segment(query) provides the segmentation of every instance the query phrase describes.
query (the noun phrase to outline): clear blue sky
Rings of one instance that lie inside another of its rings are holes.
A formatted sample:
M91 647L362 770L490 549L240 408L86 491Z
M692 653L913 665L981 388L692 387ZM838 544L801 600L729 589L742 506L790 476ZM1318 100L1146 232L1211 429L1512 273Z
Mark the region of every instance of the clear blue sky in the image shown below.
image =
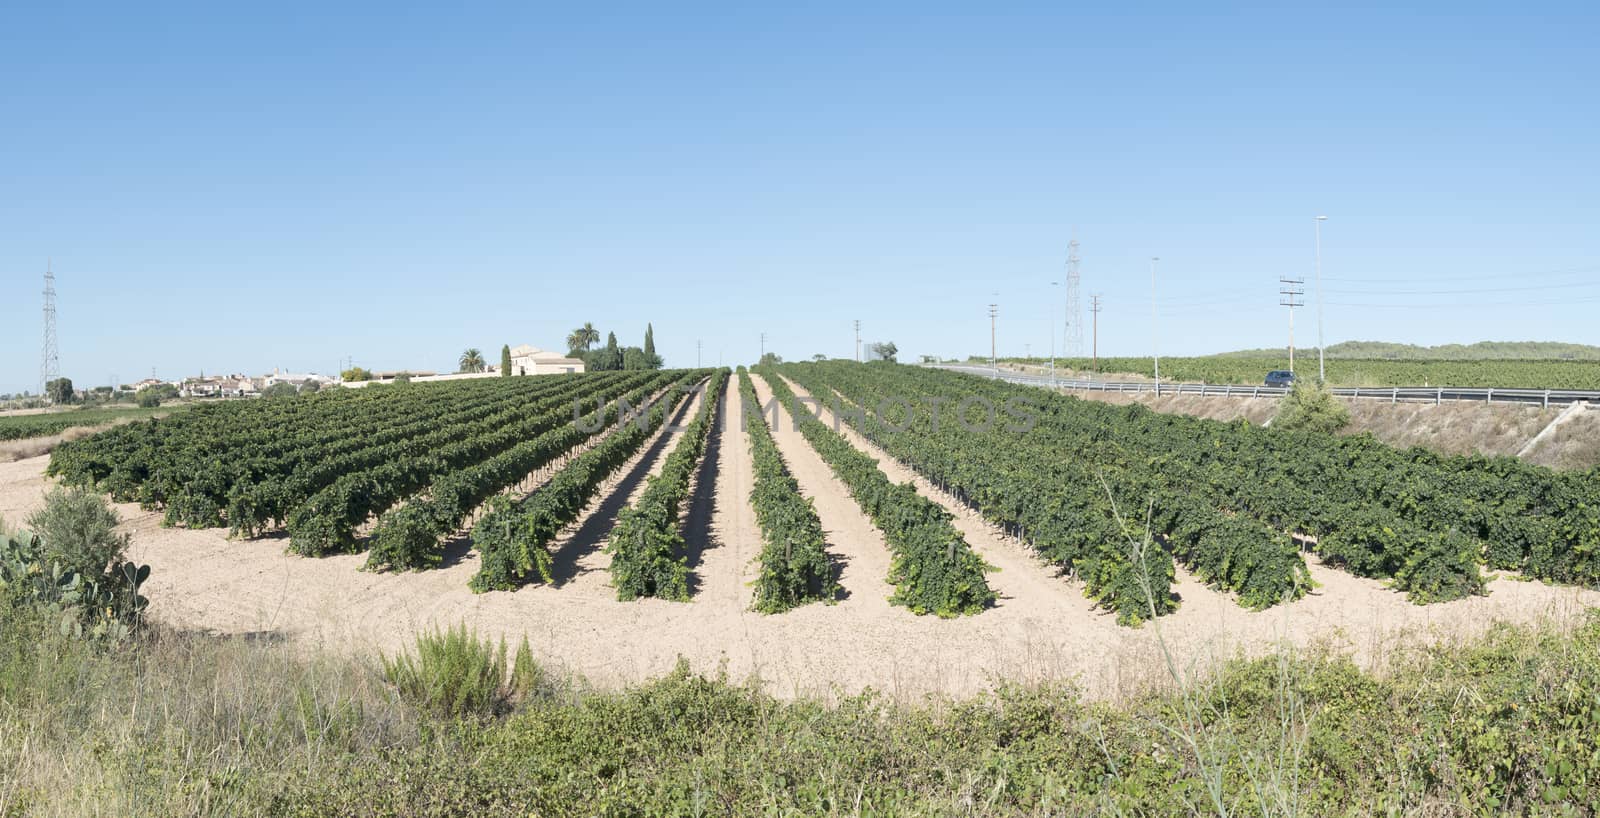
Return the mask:
M1047 352L1067 241L1077 229L1085 293L1103 292L1102 353L1149 354L1149 256L1161 255L1161 351L1194 354L1285 343L1276 277L1312 274L1312 216L1323 212L1328 337L1429 343L1534 339L1600 343L1600 103L1600 16L1592 3L1316 6L1129 5L869 4L474 4L458 11L389 3L11 3L0 14L0 243L5 305L0 392L37 387L44 261L57 265L62 372L81 385L208 371L331 370L348 354L367 367L447 369L463 347L556 346L583 320L637 344L648 320L670 365L692 365L701 338L707 363L752 361L762 330L785 357L851 354L851 320L910 355L988 352L987 302L999 300L1001 353ZM1299 312L1300 345L1314 344L1314 310Z

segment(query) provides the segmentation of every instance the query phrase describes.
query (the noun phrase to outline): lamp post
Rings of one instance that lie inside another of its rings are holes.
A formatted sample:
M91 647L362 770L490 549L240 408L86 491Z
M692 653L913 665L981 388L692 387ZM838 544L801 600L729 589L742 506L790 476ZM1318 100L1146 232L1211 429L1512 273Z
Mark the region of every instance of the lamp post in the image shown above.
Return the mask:
M1151 266L1152 310L1152 339L1156 396L1160 397L1159 348L1158 317L1156 295L1156 270L1159 257L1151 257Z
M1320 215L1315 217L1315 234L1316 238L1315 247L1315 273L1317 294L1318 318L1319 381L1319 383L1325 383L1325 365L1323 323L1323 295L1321 287L1320 230L1322 222L1327 220L1326 216Z

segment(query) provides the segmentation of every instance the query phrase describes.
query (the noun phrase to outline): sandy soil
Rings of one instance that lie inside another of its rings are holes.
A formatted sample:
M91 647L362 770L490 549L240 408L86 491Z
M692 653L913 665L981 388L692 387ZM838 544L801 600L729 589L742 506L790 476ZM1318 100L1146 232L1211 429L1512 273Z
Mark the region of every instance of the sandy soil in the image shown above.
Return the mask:
M1369 665L1418 640L1478 633L1495 621L1573 621L1600 593L1500 579L1485 597L1419 608L1382 585L1313 565L1321 590L1306 599L1266 612L1252 613L1185 576L1177 589L1184 599L1179 612L1138 630L1123 628L1090 606L1076 583L1068 582L970 512L959 508L959 525L975 548L1000 570L990 578L1002 597L995 609L951 622L915 615L887 603L888 548L829 470L783 416L775 436L804 493L815 501L847 595L835 605L816 604L768 617L749 611L760 538L748 500L753 475L736 392L730 389L695 483L686 523L695 598L690 603L615 601L602 549L617 513L659 466L677 437L662 433L626 465L557 544L558 583L476 596L465 585L477 569L477 556L461 548L439 570L395 575L361 572L365 554L312 559L284 554L283 539L228 540L222 530L161 529L159 514L119 504L137 559L152 564L152 615L175 626L238 634L280 633L306 645L360 653L398 651L421 629L464 622L483 633L517 640L525 635L542 660L601 684L629 682L667 672L681 655L705 672L722 665L735 680L758 676L775 695L829 695L872 687L899 697L976 692L1002 679L1076 681L1091 697L1117 699L1170 680L1162 658L1165 641L1183 670L1202 669L1220 658L1325 640ZM39 504L50 483L42 476L47 457L0 464L0 516L15 526ZM908 473L885 461L898 480Z

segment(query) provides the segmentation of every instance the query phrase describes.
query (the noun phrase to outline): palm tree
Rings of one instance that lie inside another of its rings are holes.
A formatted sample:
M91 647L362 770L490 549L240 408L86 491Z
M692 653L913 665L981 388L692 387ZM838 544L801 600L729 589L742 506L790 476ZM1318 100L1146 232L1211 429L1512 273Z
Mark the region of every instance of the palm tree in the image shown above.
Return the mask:
M479 373L485 370L486 364L478 348L469 348L462 353L458 362L459 371L466 373Z
M587 351L600 340L600 335L590 322L586 322L583 326L573 331L568 337L567 341L569 350L578 351Z

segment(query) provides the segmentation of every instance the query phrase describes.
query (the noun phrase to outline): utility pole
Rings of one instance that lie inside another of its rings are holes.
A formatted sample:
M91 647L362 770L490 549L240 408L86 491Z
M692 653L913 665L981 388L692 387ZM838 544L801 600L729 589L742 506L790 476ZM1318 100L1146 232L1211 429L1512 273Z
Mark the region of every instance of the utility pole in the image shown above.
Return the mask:
M1152 325L1151 329L1156 393L1158 398L1160 394L1159 351L1159 331L1156 295L1156 270L1159 257L1151 257L1151 280L1152 298L1151 305Z
M1051 330L1051 362L1050 366L1051 380L1052 388L1057 384L1056 369L1056 353L1053 312L1050 322ZM1049 283L1052 287L1060 285L1060 282L1053 281Z
M1325 383L1325 361L1323 327L1323 298L1321 282L1320 228L1323 221L1327 220L1326 216L1320 215L1315 217L1316 235L1316 259L1315 268L1318 327L1319 383Z
M1081 357L1082 347L1080 300L1079 244L1075 237L1069 242L1065 291L1065 318L1063 346L1063 355L1070 358Z
M1093 316L1093 371L1098 374L1098 316L1101 311L1102 307L1100 299L1103 297L1099 294L1091 294L1091 312Z
M765 348L766 332L760 333L761 347L761 358L764 359L765 357Z
M861 346L860 335L861 321L858 319L854 321L855 339L855 362L861 363Z
M995 379L1000 375L1000 359L995 358L995 317L1000 314L1000 304L989 304L989 367L990 373L994 373Z
M44 277L43 336L40 383L40 395L47 395L46 384L60 377L56 324L56 308L53 266L53 261L47 258L47 271Z
M1295 279L1280 277L1280 305L1289 307L1289 372L1294 373L1294 327L1293 314L1294 308L1304 306L1303 300L1299 300L1304 293L1304 279Z
M989 369L997 379L1000 374L1000 360L995 353L995 317L1000 314L1000 304L989 304Z

